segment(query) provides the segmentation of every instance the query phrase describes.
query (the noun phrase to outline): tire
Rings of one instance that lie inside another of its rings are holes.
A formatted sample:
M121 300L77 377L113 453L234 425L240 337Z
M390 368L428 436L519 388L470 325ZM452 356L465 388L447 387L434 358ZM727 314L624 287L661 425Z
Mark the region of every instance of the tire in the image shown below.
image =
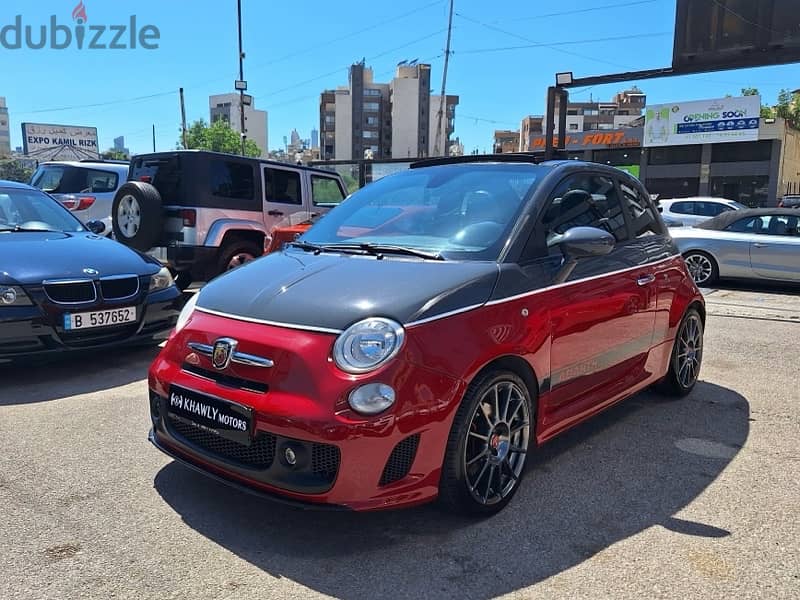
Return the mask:
M719 276L719 271L717 262L710 254L697 250L693 250L687 252L683 255L690 275L698 286L708 286L716 282Z
M658 386L661 392L669 396L680 397L688 395L696 385L702 363L704 325L700 314L695 308L690 308L685 314L677 331L670 359L669 368L666 376ZM689 366L685 366L688 361Z
M130 181L120 187L115 196L112 205L112 221L113 233L116 240L137 250L144 252L155 246L161 237L163 225L162 200L157 189L149 183Z
M263 254L263 246L252 241L238 238L234 238L223 245L219 253L219 258L217 263L215 272L210 275L209 279L216 276L238 267L259 257Z
M527 453L533 447L534 415L531 393L522 379L511 371L495 370L479 377L468 387L457 413L448 439L439 490L439 503L446 511L476 516L487 516L497 513L507 505L518 489L524 473ZM513 414L509 417L509 409Z

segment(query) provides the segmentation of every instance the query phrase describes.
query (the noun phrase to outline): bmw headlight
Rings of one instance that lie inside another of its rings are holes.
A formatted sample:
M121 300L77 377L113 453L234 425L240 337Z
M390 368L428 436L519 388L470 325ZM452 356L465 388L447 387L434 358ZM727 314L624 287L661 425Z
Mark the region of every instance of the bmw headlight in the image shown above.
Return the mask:
M368 318L352 325L338 337L334 345L333 354L335 362L339 368L346 372L354 374L366 373L375 369L395 356L401 348L405 335L403 327L398 323L392 320L384 318Z
M0 285L0 307L9 306L31 306L32 302L23 289L17 286L4 286Z
M149 292L159 291L167 288L173 285L174 281L172 275L167 267L162 267L160 271L155 275L152 276L150 281Z
M182 330L187 324L195 309L199 294L194 294L185 304L178 317L175 327L175 331L176 333Z

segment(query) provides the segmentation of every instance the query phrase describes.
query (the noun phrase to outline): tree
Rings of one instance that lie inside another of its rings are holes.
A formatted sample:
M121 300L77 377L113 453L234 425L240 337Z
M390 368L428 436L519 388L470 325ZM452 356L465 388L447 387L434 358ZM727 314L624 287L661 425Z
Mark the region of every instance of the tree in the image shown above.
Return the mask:
M777 104L775 107L775 114L779 117L785 119L792 127L800 127L800 93L794 93L787 89L783 89L778 93Z
M773 108L768 105L762 103L760 113L760 117L765 118L774 118L775 114ZM760 96L760 93L758 89L753 87L749 87L745 88L742 88L741 91L742 96Z
M15 160L2 160L0 163L0 180L5 180L25 183L29 182L33 173L32 169L26 166L22 162Z
M123 151L112 148L102 153L100 158L108 160L129 160L130 157Z
M186 137L188 149L199 149L232 154L241 154L242 147L240 134L231 128L230 124L222 119L217 119L210 126L202 118L193 122L187 129ZM261 151L253 140L247 139L245 143L245 155L251 157L257 157L261 155ZM183 147L182 138L178 142L178 148Z

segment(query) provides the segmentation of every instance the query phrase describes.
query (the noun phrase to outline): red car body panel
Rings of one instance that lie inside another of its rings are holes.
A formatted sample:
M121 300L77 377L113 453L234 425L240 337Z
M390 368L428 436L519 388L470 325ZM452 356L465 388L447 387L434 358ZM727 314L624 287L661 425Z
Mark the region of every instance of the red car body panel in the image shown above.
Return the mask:
M566 429L655 382L666 375L676 330L686 309L693 303L702 308L702 297L687 273L680 255L656 263L542 289L407 326L405 344L396 358L367 375L350 375L338 369L331 356L336 334L290 328L196 311L184 329L176 333L152 365L149 376L150 390L165 398L172 384L253 407L256 429L292 438L337 445L342 455L334 485L324 494L298 493L252 480L188 451L163 431L156 431L159 444L181 458L208 471L256 489L302 502L341 505L358 510L408 506L436 498L446 445L457 408L471 379L496 360L511 357L526 363L538 389L535 442L542 443ZM268 394L234 389L184 370L185 363L211 371L210 359L191 351L189 341L210 344L222 336L237 338L241 352L270 356L277 366L271 370L231 364L228 375L269 385ZM397 402L386 413L370 418L356 414L348 405L347 396L354 387L367 382L386 383L397 391ZM378 483L388 458L399 441L419 432L419 445L408 476L382 487ZM638 285L636 280L653 276L652 285Z

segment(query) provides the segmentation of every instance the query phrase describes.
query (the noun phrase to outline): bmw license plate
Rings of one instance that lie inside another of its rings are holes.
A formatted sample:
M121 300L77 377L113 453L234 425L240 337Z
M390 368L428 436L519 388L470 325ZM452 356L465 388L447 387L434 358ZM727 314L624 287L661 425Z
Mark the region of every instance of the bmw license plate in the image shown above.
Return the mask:
M253 418L251 408L232 402L193 391L174 385L170 387L167 409L171 417L176 417L206 432L246 445L250 445Z
M136 307L124 307L124 308L78 313L70 313L64 314L64 329L68 331L112 326L129 323L136 322L137 318L137 311Z

